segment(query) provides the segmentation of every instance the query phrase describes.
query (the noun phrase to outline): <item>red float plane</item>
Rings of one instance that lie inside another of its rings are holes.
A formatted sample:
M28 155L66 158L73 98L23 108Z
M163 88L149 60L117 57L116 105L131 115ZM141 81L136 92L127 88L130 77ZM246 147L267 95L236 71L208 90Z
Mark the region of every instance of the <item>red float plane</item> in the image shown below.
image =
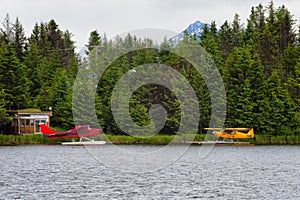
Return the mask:
M100 133L104 131L101 129L94 128L90 128L89 125L76 126L76 127L68 131L64 132L55 131L51 129L46 125L44 124L40 124L41 129L42 133L46 138L51 139L70 138L81 138L86 137L84 138L90 137L94 137L98 135Z

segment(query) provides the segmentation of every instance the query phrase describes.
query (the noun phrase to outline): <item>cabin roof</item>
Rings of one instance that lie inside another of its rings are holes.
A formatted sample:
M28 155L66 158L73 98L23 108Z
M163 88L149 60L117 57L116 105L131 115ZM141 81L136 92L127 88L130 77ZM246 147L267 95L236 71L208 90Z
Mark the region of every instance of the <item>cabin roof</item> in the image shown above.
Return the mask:
M24 115L29 115L33 114L38 115L38 114L43 115L47 115L52 116L52 111L42 111L38 109L23 109L21 110L9 110L8 112L9 114Z

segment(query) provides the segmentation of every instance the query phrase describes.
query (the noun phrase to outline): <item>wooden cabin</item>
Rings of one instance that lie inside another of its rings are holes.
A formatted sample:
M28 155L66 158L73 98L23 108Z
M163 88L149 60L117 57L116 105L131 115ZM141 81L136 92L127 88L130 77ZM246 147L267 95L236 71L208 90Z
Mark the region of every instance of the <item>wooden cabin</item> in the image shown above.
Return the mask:
M41 123L50 126L50 117L52 116L52 112L50 111L30 110L18 110L16 111L8 111L9 115L13 118L12 122L8 123L4 128L3 133L6 134L40 134L41 132L39 124Z

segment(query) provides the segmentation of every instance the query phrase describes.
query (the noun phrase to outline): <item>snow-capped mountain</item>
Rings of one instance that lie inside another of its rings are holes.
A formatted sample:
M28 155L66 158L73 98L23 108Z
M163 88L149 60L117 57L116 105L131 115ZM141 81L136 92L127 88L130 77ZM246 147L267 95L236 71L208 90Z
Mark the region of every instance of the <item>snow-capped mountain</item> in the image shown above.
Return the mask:
M202 34L204 26L207 25L209 27L211 26L208 24L203 23L199 21L197 21L195 22L194 23L189 25L186 29L177 35L171 38L171 40L172 40L174 44L176 44L183 39L185 30L187 30L188 35L191 36L195 35L196 33L196 37L199 42L200 40L199 36Z
M88 48L86 47L81 47L83 48L79 49L77 55L79 60L83 61L84 60L88 58L88 56L86 52L88 51Z

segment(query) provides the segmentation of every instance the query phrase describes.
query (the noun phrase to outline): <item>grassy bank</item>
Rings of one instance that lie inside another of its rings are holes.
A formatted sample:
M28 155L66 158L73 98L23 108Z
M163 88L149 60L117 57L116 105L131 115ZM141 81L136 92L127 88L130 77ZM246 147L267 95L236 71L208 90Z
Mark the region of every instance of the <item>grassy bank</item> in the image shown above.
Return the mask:
M46 139L41 135L34 134L30 135L0 135L0 144L1 146L10 145L20 145L37 144L45 144L47 143L47 139Z
M102 134L98 136L97 135L96 140L106 140L107 142L111 142L115 144L136 144L159 145L165 145L171 142L178 144L181 144L187 141L204 141L206 135L196 135L194 139L192 135L179 136L167 135L157 135L149 137L139 137L107 134L105 135ZM66 141L72 141L72 139L53 140L49 140L45 138L39 134L32 134L30 135L0 135L0 145L4 146L11 145L22 145L45 144L55 144ZM241 141L245 141L250 142L257 145L283 145L287 144L289 145L300 144L300 136L270 136L256 135L254 139L238 140Z
M141 144L160 145L164 145L168 144L172 141L179 144L184 142L187 141L204 141L206 136L207 135L201 134L203 135L197 134L193 140L193 135L186 135L185 137L166 135L158 135L147 138L134 137L130 136L107 135L106 136L109 141L115 144ZM255 138L251 139L241 139L238 141L249 142L256 145L295 145L295 144L299 145L300 143L300 136L270 136L256 135ZM106 140L104 136L100 136L99 139ZM213 136L209 136L206 140L210 140L208 138Z
M136 144L159 145L164 145L168 144L172 142L178 144L180 144L186 141L192 141L193 139L193 135L178 136L168 135L157 135L149 137L139 137L119 135L107 134L105 135L101 134L94 139L97 140L104 140L108 142L111 142L115 144ZM45 144L56 144L62 142L69 141L73 141L74 139L49 140L38 134L30 134L28 135L0 135L0 146L15 145L22 145ZM205 139L205 135L196 135L194 140L201 141Z
M20 135L4 135L0 134L0 146L6 146L23 145L27 145L46 144L57 144L61 142L69 141L73 141L69 139L51 140L44 138L44 136L40 134L36 134Z
M300 136L295 135L293 136L272 136L256 135L254 139L252 139L253 143L257 144L258 145L282 145L286 144L291 145L296 144L300 144Z

